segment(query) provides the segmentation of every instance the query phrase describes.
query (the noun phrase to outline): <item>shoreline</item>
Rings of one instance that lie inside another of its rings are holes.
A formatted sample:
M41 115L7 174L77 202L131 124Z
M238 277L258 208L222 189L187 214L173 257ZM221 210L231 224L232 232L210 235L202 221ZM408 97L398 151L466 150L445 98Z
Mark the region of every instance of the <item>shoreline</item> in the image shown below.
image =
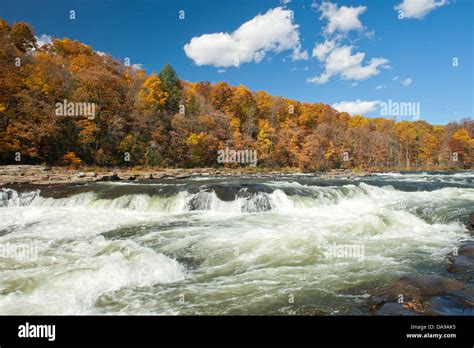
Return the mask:
M23 184L48 185L57 184L78 184L113 181L118 182L147 182L165 179L185 179L197 177L229 176L233 177L248 176L265 177L290 175L299 176L313 176L324 179L349 179L359 177L371 176L375 173L400 173L407 172L420 173L429 171L440 172L465 172L470 170L438 169L412 170L397 169L383 170L368 170L334 169L327 171L303 172L292 169L284 168L276 170L272 168L158 168L118 168L96 167L73 168L69 167L51 167L39 165L1 165L0 170L0 186Z

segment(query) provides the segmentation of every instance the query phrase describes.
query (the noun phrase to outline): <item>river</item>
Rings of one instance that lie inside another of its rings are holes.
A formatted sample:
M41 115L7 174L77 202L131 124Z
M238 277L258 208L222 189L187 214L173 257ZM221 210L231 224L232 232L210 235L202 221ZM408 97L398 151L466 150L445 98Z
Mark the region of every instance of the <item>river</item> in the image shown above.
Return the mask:
M0 192L0 314L155 314L178 315L311 315L366 314L364 307L371 290L388 284L402 275L431 274L446 275L444 257L455 247L470 237L463 223L468 214L474 211L474 172L387 173L353 178L324 179L311 175L291 175L227 177L205 177L144 183L96 183L73 185L2 188Z

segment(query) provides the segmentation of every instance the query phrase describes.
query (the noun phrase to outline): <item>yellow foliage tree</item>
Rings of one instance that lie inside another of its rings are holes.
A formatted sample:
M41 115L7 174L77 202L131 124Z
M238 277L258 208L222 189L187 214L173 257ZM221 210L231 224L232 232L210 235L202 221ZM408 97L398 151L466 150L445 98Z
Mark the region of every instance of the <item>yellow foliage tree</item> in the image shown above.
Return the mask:
M369 121L367 119L360 115L355 115L351 117L348 123L348 126L351 128L361 128L368 124Z
M439 141L437 137L430 133L426 133L421 136L420 142L419 153L419 157L422 161L428 165L432 165L435 164L437 151L439 145Z
M63 160L65 164L76 166L80 165L82 161L81 160L80 158L76 156L75 152L68 152L63 156Z
M270 124L269 120L259 120L258 129L259 127L258 135L257 139L259 152L260 154L261 160L267 160L270 156L274 135L275 137L275 130Z
M138 99L143 105L147 109L157 110L162 108L166 104L168 96L168 93L163 90L161 81L156 75L150 75L145 81L143 85L138 94Z

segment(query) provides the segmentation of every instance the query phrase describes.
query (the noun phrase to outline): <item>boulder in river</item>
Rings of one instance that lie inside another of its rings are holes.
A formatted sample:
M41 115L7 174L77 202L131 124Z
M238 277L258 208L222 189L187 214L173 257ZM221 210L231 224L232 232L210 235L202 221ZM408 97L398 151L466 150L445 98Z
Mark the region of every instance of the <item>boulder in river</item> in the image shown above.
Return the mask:
M418 313L407 308L396 302L388 302L390 303L385 303L377 310L375 314L378 315L406 315L410 316L419 315Z
M417 276L406 276L401 278L389 286L375 290L369 300L369 304L376 315L403 315L407 313L417 314L434 314L431 308L446 312L450 311L449 307L443 307L443 310L439 309L442 303L435 299L442 298L444 306L448 299L455 301L462 302L459 297L459 292L466 290L469 296L471 289L461 281L440 276L434 275L419 275Z
M474 232L474 213L471 213L468 218L467 229L473 232Z
M474 288L467 288L439 296L435 296L429 299L426 303L426 307L429 314L438 315L474 315Z
M419 275L417 276L405 276L391 285L377 290L373 292L373 297L372 302L379 303L389 302L398 300L400 294L402 294L406 300L423 299L430 296L459 290L465 288L466 286L463 282L456 280L434 275Z
M461 245L457 250L450 253L447 257L447 259L450 265L447 270L451 273L465 275L472 278L474 275L474 241L468 241Z

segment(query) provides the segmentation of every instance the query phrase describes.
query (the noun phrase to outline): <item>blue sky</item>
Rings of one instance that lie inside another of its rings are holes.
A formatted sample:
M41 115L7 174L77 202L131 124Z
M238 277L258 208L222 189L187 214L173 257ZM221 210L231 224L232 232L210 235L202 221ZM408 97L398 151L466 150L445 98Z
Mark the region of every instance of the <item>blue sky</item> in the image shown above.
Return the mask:
M381 102L419 102L422 119L438 124L473 116L473 23L474 0L337 0L332 1L312 0L153 0L84 0L78 1L66 0L0 0L0 17L10 22L23 20L32 24L37 36L44 34L54 37L68 37L89 44L97 51L105 52L119 59L130 58L132 64L140 64L148 73L157 72L167 63L172 64L181 78L190 81L226 81L233 85L245 84L251 90L265 90L272 94L309 102L323 102L353 113L360 112L367 116L379 116ZM69 10L75 10L75 20L69 19ZM458 58L458 66L453 68L453 58ZM184 10L184 19L179 18L180 10Z

